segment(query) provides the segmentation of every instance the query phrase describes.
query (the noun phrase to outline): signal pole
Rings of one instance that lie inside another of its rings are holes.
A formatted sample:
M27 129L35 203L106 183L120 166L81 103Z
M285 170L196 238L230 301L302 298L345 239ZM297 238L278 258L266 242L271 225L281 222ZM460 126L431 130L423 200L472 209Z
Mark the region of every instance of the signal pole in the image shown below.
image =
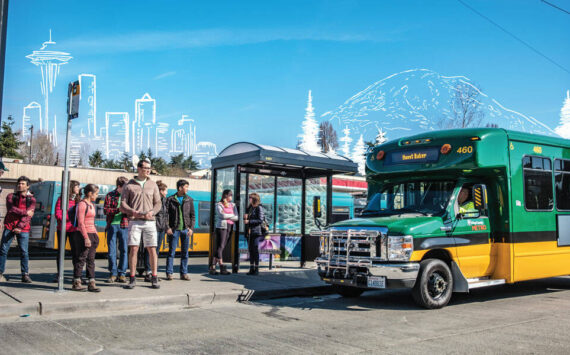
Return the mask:
M69 163L70 139L72 123L73 119L78 117L79 100L80 88L79 81L69 83L68 89L68 104L67 110L68 114L67 125L65 151L65 157L64 170L62 182L61 198L62 208L62 217L60 239L58 243L59 249L59 263L58 286L58 292L64 292L63 284L64 282L64 264L65 256L66 234L67 213L68 207L68 194L69 172Z
M33 136L33 132L34 128L33 125L31 125L30 130L30 145L29 152L28 163L31 164L32 158L32 154Z

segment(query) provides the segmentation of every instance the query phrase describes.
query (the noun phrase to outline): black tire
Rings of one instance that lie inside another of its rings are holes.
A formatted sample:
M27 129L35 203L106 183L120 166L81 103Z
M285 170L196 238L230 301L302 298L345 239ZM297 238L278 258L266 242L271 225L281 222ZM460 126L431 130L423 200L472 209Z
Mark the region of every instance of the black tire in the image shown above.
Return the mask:
M333 287L336 293L337 293L343 297L348 298L352 298L359 297L365 290L360 288L348 286L333 285Z
M453 287L453 278L449 267L444 261L437 259L426 259L420 263L420 270L415 284L412 290L412 295L415 302L421 306L430 309L436 309L444 307L451 299Z

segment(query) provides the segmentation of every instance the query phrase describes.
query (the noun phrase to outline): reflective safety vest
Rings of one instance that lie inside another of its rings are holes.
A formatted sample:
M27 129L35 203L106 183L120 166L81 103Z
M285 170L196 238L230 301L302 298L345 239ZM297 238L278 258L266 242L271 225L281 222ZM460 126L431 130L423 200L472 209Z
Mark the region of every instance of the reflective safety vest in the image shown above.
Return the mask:
M462 205L460 206L459 211L460 213L464 214L477 212L477 210L475 209L473 201L467 201Z

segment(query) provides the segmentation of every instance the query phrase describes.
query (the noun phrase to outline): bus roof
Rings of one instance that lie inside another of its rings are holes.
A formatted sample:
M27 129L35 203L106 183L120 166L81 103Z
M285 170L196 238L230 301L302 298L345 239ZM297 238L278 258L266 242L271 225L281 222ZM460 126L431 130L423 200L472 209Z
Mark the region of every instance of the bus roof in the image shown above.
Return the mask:
M370 174L385 174L418 171L439 171L444 170L449 173L462 172L472 169L491 168L508 168L508 142L512 140L566 148L570 148L570 140L507 130L499 128L468 128L437 131L431 131L390 141L381 145L377 145L370 149L367 155L367 168Z

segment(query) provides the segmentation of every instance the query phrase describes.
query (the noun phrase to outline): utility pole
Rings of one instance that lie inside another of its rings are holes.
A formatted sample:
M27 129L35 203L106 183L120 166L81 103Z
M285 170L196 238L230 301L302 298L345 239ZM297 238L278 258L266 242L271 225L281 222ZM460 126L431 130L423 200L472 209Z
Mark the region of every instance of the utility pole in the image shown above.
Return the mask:
M0 0L0 63L0 127L2 120L2 105L3 97L4 77L5 57L6 41L8 10L8 0Z
M33 136L33 132L34 128L32 124L30 127L30 137L29 152L28 163L31 164L32 162L32 154Z
M69 83L68 89L68 101L67 110L68 114L67 125L65 151L65 159L61 195L62 211L64 211L61 224L62 228L60 235L59 246L59 263L58 286L58 292L64 292L63 284L64 280L64 264L65 256L66 234L67 213L68 207L69 160L70 142L70 137L73 119L78 117L79 98L80 88L79 81Z

